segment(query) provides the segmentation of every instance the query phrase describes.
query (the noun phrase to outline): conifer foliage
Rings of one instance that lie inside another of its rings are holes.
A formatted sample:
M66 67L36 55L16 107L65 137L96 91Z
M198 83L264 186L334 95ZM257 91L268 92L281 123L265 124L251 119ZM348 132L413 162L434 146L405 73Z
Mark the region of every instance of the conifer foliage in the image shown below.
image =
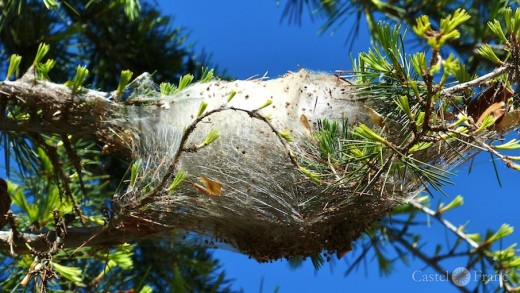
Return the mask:
M465 202L460 195L436 207L430 206L428 193L450 184L450 170L472 159L478 152L486 152L511 169L520 170L520 158L512 153L520 148L520 142L510 134L520 125L518 89L520 59L520 10L508 1L473 1L471 6L464 1L358 1L286 0L285 14L295 21L307 10L325 17L324 30L335 28L346 16L366 17L374 42L373 49L354 57L354 70L333 76L301 71L271 81L255 80L225 82L215 77L215 72L184 43L186 35L148 1L133 0L101 1L12 0L0 3L0 45L5 60L0 67L6 78L0 85L0 127L6 179L0 178L0 290L14 290L24 287L43 292L50 290L158 292L169 291L229 291L230 285L220 266L200 244L210 247L230 246L263 262L285 257L296 267L307 256L317 268L332 257L350 257L354 260L346 273L353 271L370 255L376 256L381 274L391 274L394 263L415 256L440 274L446 273L445 263L454 258L464 258L468 270L492 271L503 277L499 285L480 281L467 288L461 285L459 272L450 272L449 281L464 293L477 289L510 291L518 288L520 260L515 244L504 248L499 243L514 230L508 223L482 236L448 222L449 212ZM451 247L439 244L435 251L428 250L416 228L416 217L424 214L439 222L456 241ZM421 45L416 52L409 52L408 42Z

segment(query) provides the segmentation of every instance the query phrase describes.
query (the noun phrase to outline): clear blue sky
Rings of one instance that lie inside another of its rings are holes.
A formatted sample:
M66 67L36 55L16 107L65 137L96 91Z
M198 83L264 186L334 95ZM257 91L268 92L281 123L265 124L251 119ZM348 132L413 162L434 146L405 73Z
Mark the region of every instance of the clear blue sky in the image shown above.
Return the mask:
M274 0L252 1L229 0L225 1L192 0L176 1L160 0L160 4L164 13L175 17L174 26L184 26L190 34L189 41L193 42L196 50L210 53L215 64L237 78L245 78L266 73L271 77L276 77L290 70L298 70L298 66L310 69L333 72L339 69L351 69L350 57L369 48L368 34L364 23L352 52L348 52L345 43L346 34L353 23L345 23L334 36L328 32L321 36L316 33L321 24L319 20L312 22L306 13L301 26L280 23L283 7L277 7ZM279 292L369 292L389 291L410 292L459 292L446 282L416 283L411 276L414 271L421 270L426 273L434 273L418 260L412 260L409 266L397 265L394 273L388 277L380 277L377 268L377 263L373 256L366 258L367 270L361 269L345 278L344 273L347 268L345 261L353 260L348 256L332 265L326 265L316 273L309 261L298 270L291 270L285 261L279 261L269 264L260 264L246 256L231 251L217 250L213 254L221 260L228 277L235 279L234 287L249 292L260 292L260 285L263 281L263 292L272 292L279 285ZM464 206L449 214L449 219L456 225L467 224L469 231L485 233L487 229L497 229L504 222L518 227L519 219L517 210L520 193L515 189L519 174L505 168L498 162L503 188L498 186L489 155L485 154L477 156L472 173L468 176L468 165L456 170L455 185L446 187L447 199L441 194L436 194L433 203L443 200L449 201L460 193L466 198ZM453 243L453 237L447 237L447 233L433 220L432 227L423 231L424 239L433 244ZM506 238L505 246L520 240L520 232ZM466 264L454 261L449 270ZM427 221L426 215L418 220Z

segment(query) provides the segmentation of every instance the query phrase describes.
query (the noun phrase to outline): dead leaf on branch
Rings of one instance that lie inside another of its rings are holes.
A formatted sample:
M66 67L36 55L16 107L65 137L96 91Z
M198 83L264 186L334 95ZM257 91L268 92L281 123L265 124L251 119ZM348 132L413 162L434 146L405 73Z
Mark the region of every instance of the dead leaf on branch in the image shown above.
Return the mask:
M481 93L478 97L471 101L467 107L467 112L470 117L475 121L481 122L487 115L494 111L498 111L498 109L506 105L509 98L513 97L514 93L512 90L503 83L499 83L489 87ZM498 112L493 113L496 123L500 123L500 121L505 112L505 108L502 114ZM503 105L498 108L498 104L503 103Z
M312 134L312 129L307 117L303 114L301 114L300 119L300 121L304 127L307 131L309 135Z
M202 176L198 178L200 182L204 185L202 186L198 184L194 184L194 187L200 192L206 195L211 196L220 196L221 194L222 188L222 184L219 182L215 180L210 179L203 176Z
M376 111L373 109L367 106L362 106L369 115L370 119L374 124L380 126L378 127L383 127L385 126L384 117Z
M481 124L484 119L489 116L491 116L494 118L495 122L499 121L506 112L505 106L505 102L498 102L491 105L482 113L477 121L477 124Z
M516 110L508 113L504 115L500 122L496 123L495 130L499 132L502 132L507 130L513 127L517 127L520 123L520 110Z

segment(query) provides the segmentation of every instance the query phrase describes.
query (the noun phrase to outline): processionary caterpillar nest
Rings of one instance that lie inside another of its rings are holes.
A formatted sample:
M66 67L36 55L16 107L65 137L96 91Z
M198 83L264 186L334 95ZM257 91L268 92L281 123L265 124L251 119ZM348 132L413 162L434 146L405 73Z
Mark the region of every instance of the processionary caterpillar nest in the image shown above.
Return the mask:
M140 169L134 183L118 195L118 205L135 217L170 227L181 229L212 237L217 242L223 242L261 261L314 254L324 250L331 252L349 251L353 241L375 221L386 215L395 205L417 194L423 185L408 174L391 175L368 172L355 180L347 180L342 174L353 171L353 165L335 166L327 163L327 158L320 155L314 133L319 130L324 120L337 122L341 128L350 128L362 123L377 129L382 129L367 101L357 96L355 87L345 80L336 76L302 70L273 80L215 81L194 84L154 106L127 107L124 122L134 131L134 156L140 163ZM321 174L308 166L313 162L330 167L327 174ZM399 138L400 126L385 126L384 132ZM444 164L449 164L451 159L436 151L430 161L442 159ZM205 146L204 142L213 131L219 138ZM343 138L342 143L348 146L349 138ZM175 189L169 188L177 178Z

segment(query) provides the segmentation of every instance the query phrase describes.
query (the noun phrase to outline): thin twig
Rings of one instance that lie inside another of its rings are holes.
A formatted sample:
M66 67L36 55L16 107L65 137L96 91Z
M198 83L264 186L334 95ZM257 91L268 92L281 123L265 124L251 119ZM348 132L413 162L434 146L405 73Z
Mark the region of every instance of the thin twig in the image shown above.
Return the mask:
M474 249L468 252L469 254L473 254L478 251L481 247L478 243L474 241L470 238L464 233L454 226L452 223L441 217L441 214L438 213L429 208L414 200L410 200L409 204L441 222L447 229L451 231L455 234L461 239L467 242ZM503 269L501 265L491 258L484 254L479 254L483 257L501 274L503 274ZM479 260L479 258L477 258L469 264L468 264L466 268L469 269L475 265ZM511 288L510 282L506 282L507 286ZM440 260L439 256L436 257Z
M505 66L500 67L489 73L467 82L459 84L449 88L442 90L441 94L446 95L465 90L472 87L477 86L481 84L486 81L496 77L504 73L511 68L507 65L503 65Z
M44 149L51 162L53 166L55 176L61 180L61 185L67 196L70 200L73 206L75 212L80 218L80 220L83 226L87 226L85 220L79 205L74 197L70 188L70 178L64 173L63 166L60 160L56 147L48 144L40 135L36 134L30 134L30 136L36 144ZM60 200L62 199L60 193Z
M429 208L423 205L417 201L413 199L412 199L407 202L416 208L438 220L440 222L448 229L458 236L460 238L464 240L471 246L475 249L477 249L481 246L473 240L468 237L467 235L462 232L450 222L441 217L441 215Z
M181 138L180 144L178 149L174 156L173 160L171 164L166 171L165 175L159 183L155 188L150 194L151 195L155 194L162 189L168 180L173 174L179 162L181 154L186 151L185 146L189 137L194 130L201 121L207 117L213 114L228 110L243 112L247 113L250 117L258 119L266 123L277 137L284 147L291 162L295 167L299 166L293 154L288 145L283 138L276 129L269 121L266 117L259 113L259 109L249 110L228 106L226 104L214 109L206 112L202 115L189 124Z
M424 262L432 267L436 271L440 274L445 274L447 270L441 267L437 262L432 260L432 258L425 254L415 246L411 244L407 241L402 238L400 233L398 233L392 229L387 229L386 234L393 240L399 243L405 247L409 251L414 255L421 259ZM463 292L467 293L471 292L469 290L463 287L457 286L453 281L451 277L447 277L448 281L453 284L457 288Z
M67 155L73 166L78 176L78 181L80 185L80 188L82 192L85 197L88 195L83 181L82 174L81 159L77 154L74 149L70 140L67 135L62 134L61 137L62 142Z
M470 145L476 148L480 148L480 149L498 157L501 161L502 160L507 167L516 169L517 165L513 163L509 156L505 155L502 154L495 149L494 149L492 145L487 144L487 143L480 140L474 135L470 135L463 133L456 133L468 139L470 139L477 143L479 145Z

